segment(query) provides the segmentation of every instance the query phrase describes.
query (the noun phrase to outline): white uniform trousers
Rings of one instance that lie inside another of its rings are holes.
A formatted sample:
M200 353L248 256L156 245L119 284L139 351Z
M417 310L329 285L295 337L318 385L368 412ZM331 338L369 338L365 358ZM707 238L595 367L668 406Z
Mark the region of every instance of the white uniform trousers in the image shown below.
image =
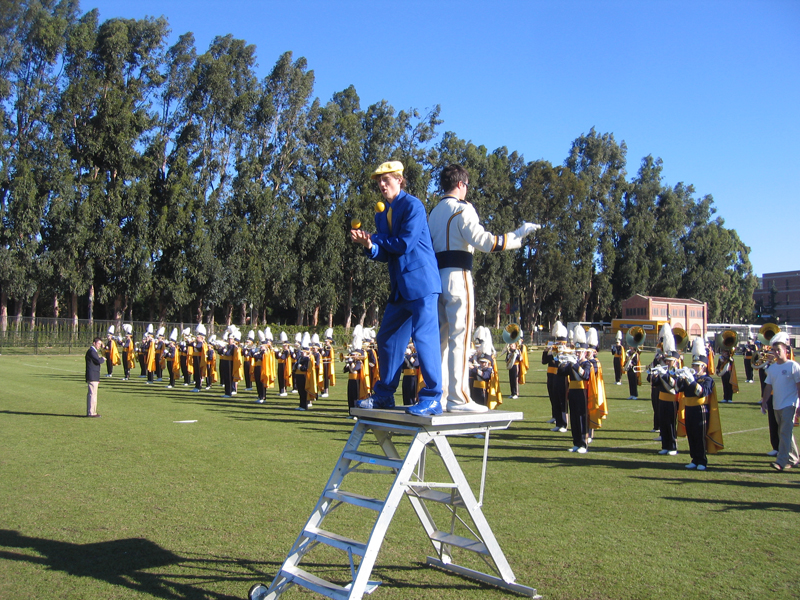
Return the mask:
M473 283L471 271L457 268L439 269L442 286L442 292L439 298L438 306L441 350L442 350L442 387L444 395L449 402L461 404L470 402L468 354L472 332L474 327L474 306Z

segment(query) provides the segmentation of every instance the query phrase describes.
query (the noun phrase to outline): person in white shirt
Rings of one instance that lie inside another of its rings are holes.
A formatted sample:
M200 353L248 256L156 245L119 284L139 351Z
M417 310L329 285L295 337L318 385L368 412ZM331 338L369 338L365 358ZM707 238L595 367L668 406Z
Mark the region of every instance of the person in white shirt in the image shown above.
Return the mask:
M501 235L493 235L484 229L472 204L465 200L469 184L469 174L461 165L451 164L443 169L439 178L440 189L445 192L444 196L430 213L428 221L441 278L442 290L438 304L440 339L442 354L442 381L447 411L485 412L488 408L470 401L468 349L474 326L474 297L471 270L474 251L495 252L520 248L523 239L541 227L537 224L523 223L517 230Z
M772 350L776 357L775 363L768 367L761 403L762 413L766 414L768 397L772 394L774 414L778 425L780 439L777 458L771 467L779 471L784 471L797 466L800 459L793 434L794 417L800 410L799 404L800 392L800 366L797 362L789 360L790 344L788 333L780 332L774 335L770 341Z

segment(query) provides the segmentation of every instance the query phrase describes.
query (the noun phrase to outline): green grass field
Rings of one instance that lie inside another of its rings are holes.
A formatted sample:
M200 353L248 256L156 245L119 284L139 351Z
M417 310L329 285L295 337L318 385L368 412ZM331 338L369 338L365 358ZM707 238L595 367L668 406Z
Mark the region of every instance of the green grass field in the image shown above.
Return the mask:
M120 374L100 382L99 419L86 419L83 356L3 356L0 366L0 599L46 598L75 599L156 598L167 599L243 599L253 582L270 582L314 506L354 423L346 418L345 378L308 413L294 411L298 397L279 398L273 389L265 405L254 405L255 391L224 400L219 388L194 395L182 386L170 391L137 378L123 383ZM520 583L537 589L545 599L800 598L800 472L778 473L769 468L767 422L758 409L759 384L744 384L734 403L720 406L726 451L710 456L708 472L687 471L688 451L683 439L678 457L657 456L660 443L653 441L649 387L640 388L641 401L627 400L627 385L614 386L610 352L603 355L611 413L585 456L572 454L570 434L551 433L543 367L533 364L519 400L506 400L503 409L524 411L525 419L492 436L483 509ZM372 575L384 582L371 598L481 600L515 597L511 594L423 566L431 548L408 502L402 503L392 523ZM483 442L470 437L450 441L477 493ZM324 553L311 559L317 570L336 578L344 556ZM342 513L340 534L366 527L362 513ZM309 593L294 587L284 598L309 597ZM371 478L362 485L386 490Z

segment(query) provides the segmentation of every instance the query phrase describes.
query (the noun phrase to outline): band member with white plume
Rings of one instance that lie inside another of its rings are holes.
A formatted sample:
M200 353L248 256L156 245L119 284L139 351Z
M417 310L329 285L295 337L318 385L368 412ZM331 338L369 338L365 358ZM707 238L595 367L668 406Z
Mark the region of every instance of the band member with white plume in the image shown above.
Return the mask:
M573 331L573 338L575 342L575 353L565 354L559 366L559 373L568 377L569 383L568 400L573 446L569 451L583 454L587 452L589 431L588 422L588 400L587 389L592 370L592 366L587 358L588 346L586 339L586 332L581 325L576 325Z
M659 333L665 365L651 374L656 377L660 387L659 396L659 419L662 449L658 451L660 455L677 455L677 419L679 400L678 396L676 372L679 365L680 355L677 351L671 326L665 323Z

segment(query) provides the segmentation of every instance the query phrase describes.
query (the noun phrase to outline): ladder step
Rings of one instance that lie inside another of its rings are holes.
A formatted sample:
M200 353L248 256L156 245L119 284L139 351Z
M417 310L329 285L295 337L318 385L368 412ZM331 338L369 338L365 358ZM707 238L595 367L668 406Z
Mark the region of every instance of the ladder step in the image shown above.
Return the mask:
M379 512L383 509L384 505L383 501L373 498L350 492L346 492L341 490L327 490L322 494L327 498L340 501L349 504L365 508Z
M326 545L337 548L346 552L350 551L354 554L360 556L364 556L366 549L366 544L357 541L313 526L305 529L303 533L308 538Z
M407 492L408 495L417 496L424 500L446 504L458 507L464 507L465 505L459 493L441 492L425 488L423 489L416 490L417 493ZM414 487L413 485L409 485L409 487Z
M289 579L295 584L301 586L335 600L347 600L350 591L336 584L322 579L296 566L284 566L281 571L280 574Z
M373 465L377 465L399 470L405 461L402 459L395 459L380 455L356 451L344 452L343 457L358 462Z
M478 540L467 538L453 534L451 534L441 531L435 531L430 535L430 539L452 546L458 547L467 550L481 554L489 555L489 552L484 543Z

